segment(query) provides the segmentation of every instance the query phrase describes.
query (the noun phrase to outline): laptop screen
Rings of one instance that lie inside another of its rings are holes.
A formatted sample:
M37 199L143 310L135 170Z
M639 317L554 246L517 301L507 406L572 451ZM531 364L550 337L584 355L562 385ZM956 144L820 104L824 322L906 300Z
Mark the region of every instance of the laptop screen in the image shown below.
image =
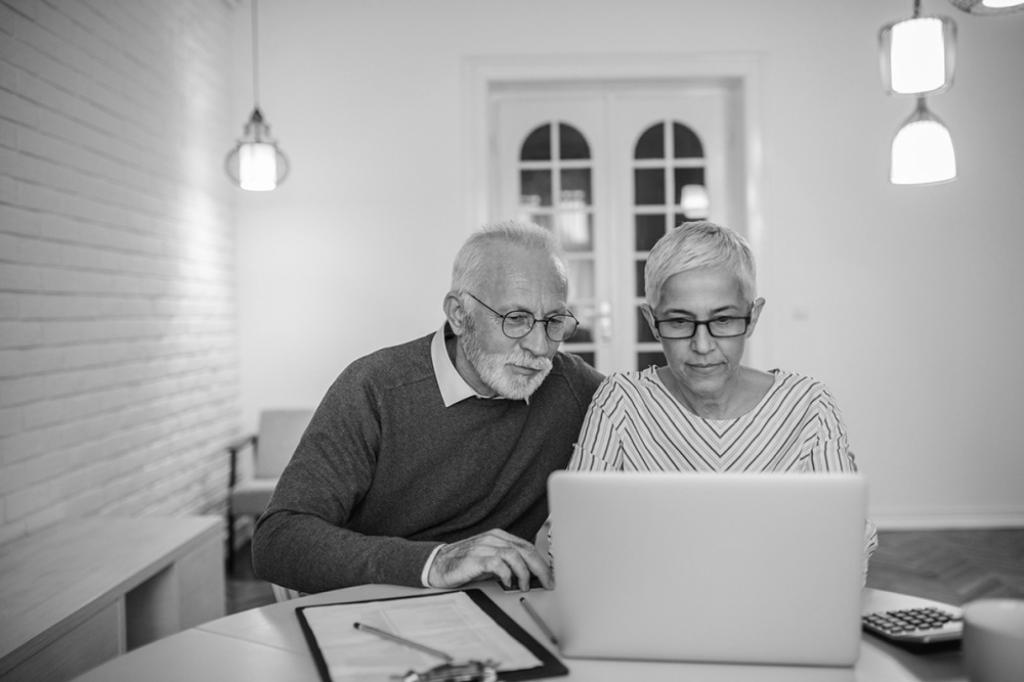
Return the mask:
M854 664L859 650L866 484L858 474L558 472L549 478L558 637L565 656L848 666Z

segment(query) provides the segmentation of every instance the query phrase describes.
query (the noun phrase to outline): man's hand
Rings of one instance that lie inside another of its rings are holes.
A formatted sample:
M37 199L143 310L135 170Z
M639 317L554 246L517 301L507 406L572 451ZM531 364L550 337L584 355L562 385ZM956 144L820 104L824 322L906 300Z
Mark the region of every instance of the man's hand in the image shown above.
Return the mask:
M429 571L428 580L431 587L457 587L476 579L496 576L506 587L512 587L515 580L523 591L528 589L531 573L537 576L545 588L550 589L554 586L550 567L538 552L532 543L499 529L494 529L469 538L446 545L439 550Z

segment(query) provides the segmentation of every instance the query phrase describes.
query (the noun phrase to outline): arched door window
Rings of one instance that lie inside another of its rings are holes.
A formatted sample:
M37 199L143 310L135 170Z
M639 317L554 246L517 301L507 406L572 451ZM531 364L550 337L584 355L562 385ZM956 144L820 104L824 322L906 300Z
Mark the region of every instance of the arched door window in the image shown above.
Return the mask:
M645 297L644 271L647 255L656 242L669 230L683 222L708 217L709 203L706 187L704 147L698 135L689 127L678 121L664 120L647 127L638 137L633 153L633 220L635 316L636 369L665 364L664 356L640 309Z
M520 147L518 163L519 189L519 217L536 223L553 231L558 237L566 254L570 283L570 308L580 320L581 326L575 337L565 347L593 364L595 360L592 325L595 291L594 232L594 205L591 150L587 139L579 129L563 121L550 121L536 127L527 134Z
M579 333L561 348L580 355L604 373L647 367L661 361L661 353L638 310L643 301L643 270L650 248L667 230L683 221L705 217L729 225L730 215L741 216L742 179L737 168L735 190L729 191L730 159L739 153L730 149L728 140L742 140L733 113L739 110L727 82L713 86L703 83L692 88L687 84L637 88L624 84L580 84L574 89L539 86L521 91L517 86L495 93L490 112L494 128L491 220L519 217L545 226L561 239L569 271L569 306L582 324Z

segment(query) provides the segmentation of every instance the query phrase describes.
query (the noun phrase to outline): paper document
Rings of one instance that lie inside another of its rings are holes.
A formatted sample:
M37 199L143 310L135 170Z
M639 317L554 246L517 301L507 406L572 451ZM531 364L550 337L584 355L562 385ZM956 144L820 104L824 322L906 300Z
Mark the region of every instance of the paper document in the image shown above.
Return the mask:
M463 591L410 598L346 604L333 604L302 609L303 614L316 639L332 680L343 682L385 680L391 675L401 674L410 670L423 671L443 663L439 658L354 628L356 622L372 626L451 655L458 662L491 660L498 663L497 671L530 669L541 666L541 661L488 615Z

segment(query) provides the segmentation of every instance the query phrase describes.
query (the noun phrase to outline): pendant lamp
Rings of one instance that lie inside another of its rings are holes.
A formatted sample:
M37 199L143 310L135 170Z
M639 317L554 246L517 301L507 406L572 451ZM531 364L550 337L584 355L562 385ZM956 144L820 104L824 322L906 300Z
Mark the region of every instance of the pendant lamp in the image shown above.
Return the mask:
M951 181L957 177L955 154L950 133L942 121L927 108L924 97L919 97L913 114L904 123L893 138L891 149L890 181L894 184L933 184Z
M888 93L900 95L925 95L942 93L952 85L955 55L956 24L945 16L921 16L920 11L920 0L915 0L912 18L889 23L880 30L879 36L882 79Z
M252 51L254 108L244 128L242 137L226 157L225 164L226 171L231 180L243 190L256 191L271 191L283 182L289 171L289 161L270 134L270 127L265 121L258 102L258 16L257 0L252 0Z
M691 220L701 219L705 219L709 216L710 201L707 189L704 185L694 184L687 184L682 186L680 193L679 207L686 217Z
M989 15L1002 14L1019 11L1024 11L1024 0L950 0L951 4L962 11L977 15Z

